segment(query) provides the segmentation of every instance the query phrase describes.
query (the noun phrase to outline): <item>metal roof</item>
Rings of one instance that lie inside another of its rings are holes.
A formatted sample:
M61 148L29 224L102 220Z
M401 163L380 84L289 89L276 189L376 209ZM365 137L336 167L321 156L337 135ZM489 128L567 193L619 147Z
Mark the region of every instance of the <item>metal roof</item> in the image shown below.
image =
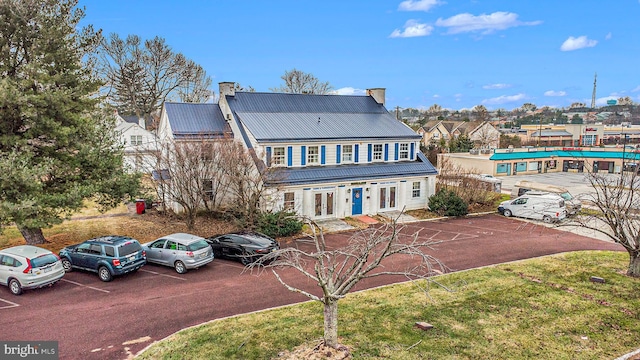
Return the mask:
M226 96L229 106L240 122L242 122L257 141L301 141L339 139L421 139L419 135L403 123L395 119L384 107L369 96L317 95L270 93L236 92L234 96Z
M218 104L206 103L179 103L165 102L164 107L175 138L200 136L211 137L217 137L227 135L231 136L231 130L224 117Z
M285 168L279 169L269 174L267 182L268 185L301 185L334 182L343 182L402 177L438 175L435 168L422 153L418 153L417 160L406 162L378 163L323 166L299 168Z
M389 113L383 105L376 102L372 97L368 96L334 95L322 95L279 93L245 92L236 92L234 96L226 96L227 102L232 110L236 112L288 113L379 113L377 114Z
M420 135L387 113L302 113L236 112L237 117L248 129L257 141L303 141L329 139L388 139L392 138L421 139Z
M586 158L591 159L595 158L604 159L621 159L623 156L623 151L575 151L556 150L552 151L542 151L524 152L502 153L494 153L490 158L490 160L507 160L530 159L547 158L553 156L561 158ZM633 151L624 151L624 158L627 159L640 159L640 153Z

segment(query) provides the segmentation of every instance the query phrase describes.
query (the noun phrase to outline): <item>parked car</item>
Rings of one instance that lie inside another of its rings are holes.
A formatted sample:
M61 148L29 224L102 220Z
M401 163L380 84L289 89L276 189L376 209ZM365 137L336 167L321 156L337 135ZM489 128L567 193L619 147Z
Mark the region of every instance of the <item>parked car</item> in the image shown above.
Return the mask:
M64 269L68 272L74 269L79 269L98 273L99 279L105 282L111 281L113 277L136 271L146 264L146 254L139 242L135 239L125 236L110 235L89 239L84 242L66 247L60 251L60 256Z
M572 196L566 188L559 186L540 183L524 180L522 180L515 183L511 193L511 198L514 199L519 196L521 196L530 191L534 191L554 193L560 195L565 201L568 215L573 215L578 213L582 209L582 204L580 200Z
M8 286L10 291L15 295L21 295L23 290L43 287L54 284L64 276L65 272L59 257L49 250L29 245L21 245L0 250L0 284Z
M198 268L207 264L214 260L214 253L204 238L195 235L183 233L174 233L144 244L143 246L147 253L147 260L150 262L173 267L180 274L185 273L190 269Z
M513 216L539 220L542 220L547 223L563 220L567 215L567 213L564 199L560 195L552 193L533 191L528 191L523 195L513 200L508 200L501 203L498 208L498 212L507 217Z
M239 260L243 265L247 265L255 261L261 257L280 248L278 243L272 238L266 235L256 232L244 231L209 237L206 240L213 250L215 256Z

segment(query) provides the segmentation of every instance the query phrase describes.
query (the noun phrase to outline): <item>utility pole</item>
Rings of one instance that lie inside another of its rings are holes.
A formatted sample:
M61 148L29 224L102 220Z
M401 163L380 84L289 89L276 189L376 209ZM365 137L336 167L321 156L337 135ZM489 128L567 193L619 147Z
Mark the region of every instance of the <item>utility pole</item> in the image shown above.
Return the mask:
M594 82L592 95L591 108L594 109L596 104L596 89L597 73L595 73L594 76Z

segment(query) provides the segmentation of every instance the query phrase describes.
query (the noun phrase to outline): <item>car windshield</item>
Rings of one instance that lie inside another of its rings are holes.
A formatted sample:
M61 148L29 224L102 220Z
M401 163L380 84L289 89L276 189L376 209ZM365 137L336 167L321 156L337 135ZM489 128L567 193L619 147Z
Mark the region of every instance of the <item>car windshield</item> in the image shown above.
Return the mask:
M209 245L205 240L199 240L197 241L192 243L187 246L187 250L190 251L196 251L210 246Z
M141 250L141 245L137 242L132 242L134 241L126 243L123 245L119 246L119 256L126 256L137 252Z
M565 193L560 194L563 199L567 201L573 200L572 199L572 197L570 193L569 192L565 192Z
M31 264L33 268L43 267L54 263L58 261L58 257L53 254L46 254L30 260Z

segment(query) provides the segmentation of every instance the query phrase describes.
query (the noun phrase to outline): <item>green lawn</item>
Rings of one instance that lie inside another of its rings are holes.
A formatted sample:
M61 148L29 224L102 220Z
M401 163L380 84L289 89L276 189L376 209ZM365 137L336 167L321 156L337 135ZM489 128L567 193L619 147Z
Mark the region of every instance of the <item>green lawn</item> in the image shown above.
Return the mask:
M427 297L412 283L401 284L349 295L339 303L339 334L341 343L349 346L355 359L379 358L392 359L612 359L640 347L640 279L633 279L624 275L628 261L626 252L591 252L569 253L440 276L436 280L452 290L448 291L433 284ZM181 332L151 347L139 358L146 359L267 359L275 357L280 351L293 348L307 342L315 342L322 337L322 309L319 303L309 302L301 304L217 321ZM416 321L425 321L434 325L434 329L425 332L414 327ZM605 278L604 284L590 282L591 275Z

